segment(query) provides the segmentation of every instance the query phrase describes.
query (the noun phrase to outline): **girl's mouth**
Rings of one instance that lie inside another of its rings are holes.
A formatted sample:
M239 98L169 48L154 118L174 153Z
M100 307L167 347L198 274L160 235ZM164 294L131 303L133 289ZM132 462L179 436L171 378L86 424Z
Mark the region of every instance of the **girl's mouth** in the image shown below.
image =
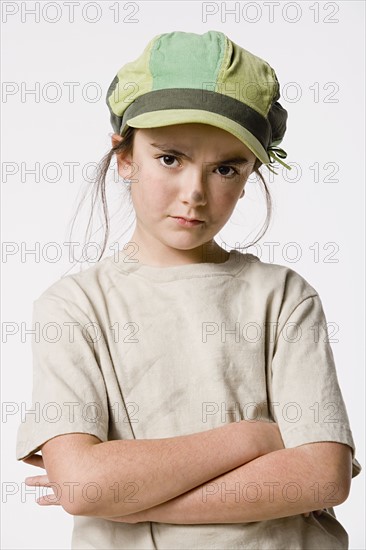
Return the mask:
M183 226L188 227L193 227L204 223L203 221L197 220L188 220L184 218L179 217L175 217L173 218L177 221L176 222Z

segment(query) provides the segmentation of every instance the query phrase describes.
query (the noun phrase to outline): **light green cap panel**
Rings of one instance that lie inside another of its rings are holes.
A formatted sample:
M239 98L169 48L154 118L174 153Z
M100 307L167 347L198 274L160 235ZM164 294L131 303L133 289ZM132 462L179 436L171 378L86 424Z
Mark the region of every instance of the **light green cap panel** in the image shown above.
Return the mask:
M201 35L190 33L179 33L175 32L164 35L154 45L151 53L150 70L154 75L153 90L169 88L187 88L202 89L204 83L216 83L226 51L227 45L226 36L222 33L209 31Z
M136 99L140 95L150 92L153 86L153 78L149 67L151 51L161 35L158 35L149 41L142 54L135 60L125 64L118 72L115 80L117 84L113 88L113 82L108 92L107 97L111 109L116 115L121 116L130 103Z
M266 117L273 101L279 97L279 85L275 74L272 68L264 60L245 50L232 41L227 41L227 47L225 52L225 56L218 79L220 85L215 91L227 95L244 103L261 114L262 116ZM240 67L245 67L245 71L241 70Z

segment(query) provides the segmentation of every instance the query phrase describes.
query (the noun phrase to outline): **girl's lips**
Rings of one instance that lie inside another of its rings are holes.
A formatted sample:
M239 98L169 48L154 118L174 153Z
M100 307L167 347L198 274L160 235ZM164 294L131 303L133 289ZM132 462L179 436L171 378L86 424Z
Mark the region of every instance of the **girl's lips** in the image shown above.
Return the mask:
M176 220L176 222L183 226L187 227L191 227L199 225L203 223L203 221L195 220L187 220L184 218L178 217L174 217L172 218Z

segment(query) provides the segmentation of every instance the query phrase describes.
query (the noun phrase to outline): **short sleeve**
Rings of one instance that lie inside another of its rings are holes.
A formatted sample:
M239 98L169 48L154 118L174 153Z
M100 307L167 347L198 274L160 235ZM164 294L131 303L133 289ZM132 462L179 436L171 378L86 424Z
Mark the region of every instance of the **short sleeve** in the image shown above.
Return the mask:
M16 459L21 460L39 450L43 443L56 436L71 433L82 433L94 435L104 442L108 440L108 417L107 394L103 377L95 352L96 330L94 321L81 311L77 305L55 294L48 296L42 296L33 302L32 330L33 382L32 405L27 407L22 416L17 435L16 450Z
M273 415L278 425L286 448L293 447L308 443L330 441L346 444L352 448L353 460L353 478L361 471L361 467L355 457L355 446L344 401L338 382L333 354L329 340L329 333L323 307L319 296L315 295L304 299L297 305L278 328L272 361L272 399Z

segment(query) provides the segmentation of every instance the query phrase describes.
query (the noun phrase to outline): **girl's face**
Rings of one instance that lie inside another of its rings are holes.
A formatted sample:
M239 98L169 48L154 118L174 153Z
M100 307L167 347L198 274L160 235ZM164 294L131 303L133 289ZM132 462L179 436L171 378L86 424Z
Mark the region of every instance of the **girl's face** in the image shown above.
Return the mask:
M229 219L239 198L243 197L245 183L253 170L256 157L246 146L231 134L213 126L197 123L189 123L156 128L135 130L133 154L118 159L119 171L124 178L133 180L131 186L131 196L136 215L136 227L130 242L137 243L139 260L150 265L169 265L173 263L196 262L204 261L204 249L207 245L217 252L222 250L213 239ZM112 140L113 146L123 138L114 133ZM182 218L199 220L201 223L185 223Z

